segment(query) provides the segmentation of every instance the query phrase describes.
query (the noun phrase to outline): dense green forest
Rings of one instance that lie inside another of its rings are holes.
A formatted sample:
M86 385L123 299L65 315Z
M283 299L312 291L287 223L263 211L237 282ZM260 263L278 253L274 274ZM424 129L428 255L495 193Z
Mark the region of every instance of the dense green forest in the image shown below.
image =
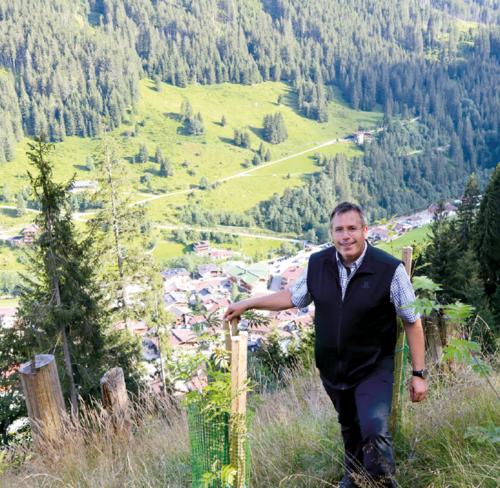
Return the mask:
M175 85L229 83L253 84L269 80L286 80L298 94L298 108L305 116L324 123L332 85L338 86L352 108L367 111L383 106L386 127L394 116L407 120L420 116L415 129L397 127L388 131L366 152L363 162L351 161L343 172L350 179L351 195L370 207L374 218L417 208L439 197L456 197L473 170L479 176L499 160L500 29L496 26L498 9L495 2L435 1L423 6L417 0L360 2L265 0L181 0L177 4L147 0L5 0L0 5L0 63L8 73L0 77L0 164L15 159L14 146L24 136L46 131L53 141L62 141L67 135L98 136L99 116L106 115L112 130L124 120L126 107L134 107L140 96L138 80L146 76ZM201 114L192 117L195 135L204 128ZM403 157L403 149L425 150L417 156ZM454 17L486 23L460 25ZM449 152L438 152L436 148L451 145Z

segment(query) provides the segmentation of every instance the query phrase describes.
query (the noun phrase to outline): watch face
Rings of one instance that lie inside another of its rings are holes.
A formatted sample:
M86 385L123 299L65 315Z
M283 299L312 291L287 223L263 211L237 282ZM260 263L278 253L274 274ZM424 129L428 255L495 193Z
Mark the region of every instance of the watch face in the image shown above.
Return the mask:
M422 372L422 377L423 379L427 379L429 375L429 374L428 370L424 368Z

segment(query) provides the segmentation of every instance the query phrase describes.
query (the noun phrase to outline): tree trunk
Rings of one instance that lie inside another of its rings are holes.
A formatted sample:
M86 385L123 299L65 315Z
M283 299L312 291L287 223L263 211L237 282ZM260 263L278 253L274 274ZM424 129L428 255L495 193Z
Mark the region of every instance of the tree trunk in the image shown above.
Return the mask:
M33 361L23 364L19 370L31 425L33 442L36 450L40 452L46 442L54 444L67 420L64 402L55 359L53 355L37 355Z
M120 366L109 371L102 377L100 381L103 403L116 431L122 432L127 436L131 434L131 422L128 407L128 397L125 385L123 369Z

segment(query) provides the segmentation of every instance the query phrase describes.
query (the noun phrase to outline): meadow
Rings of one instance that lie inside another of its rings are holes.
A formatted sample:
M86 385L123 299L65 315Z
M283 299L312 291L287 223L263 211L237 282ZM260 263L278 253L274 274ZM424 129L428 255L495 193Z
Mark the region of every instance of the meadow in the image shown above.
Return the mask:
M410 231L398 238L393 241L393 247L386 243L383 243L377 246L378 247L383 250L390 253L393 252L395 256L400 256L402 251L402 247L410 246L414 241L418 244L423 244L431 239L427 236L430 232L430 224L427 224L411 231Z
M130 487L171 488L187 488L192 486L191 478L189 436L187 417L184 409L145 394L133 408L134 436L124 442L122 437L115 435L104 411L97 409L82 412L82 427L63 432L59 448L48 447L45 454L34 456L29 446L14 447L7 457L0 481L0 488ZM484 381L467 369L458 369L454 375L444 378L435 372L431 377L429 395L422 404L413 404L409 401L408 381L405 386L400 434L395 438L396 478L402 488L496 488L500 487L499 453L498 444L479 443L472 438L465 438L468 428L500 423L500 404ZM271 390L256 384L256 392L260 393L256 406L256 411L251 432L252 465L250 486L256 488L322 488L335 486L343 475L343 448L335 411L321 384L319 376L315 370L289 374ZM495 375L492 380L498 388L500 379ZM411 376L409 366L405 378Z

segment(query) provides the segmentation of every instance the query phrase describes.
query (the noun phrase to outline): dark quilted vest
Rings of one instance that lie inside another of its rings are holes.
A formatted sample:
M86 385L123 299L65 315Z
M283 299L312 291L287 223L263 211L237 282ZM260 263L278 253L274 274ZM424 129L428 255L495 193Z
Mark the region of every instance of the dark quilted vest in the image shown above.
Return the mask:
M316 364L322 375L336 388L343 389L355 386L381 365L394 357L396 341L397 319L394 305L390 301L390 287L395 272L401 261L367 243L368 247L362 263L348 284L343 302L335 247L331 247L311 256L308 268L307 284L316 308L315 322L316 332L315 352Z

